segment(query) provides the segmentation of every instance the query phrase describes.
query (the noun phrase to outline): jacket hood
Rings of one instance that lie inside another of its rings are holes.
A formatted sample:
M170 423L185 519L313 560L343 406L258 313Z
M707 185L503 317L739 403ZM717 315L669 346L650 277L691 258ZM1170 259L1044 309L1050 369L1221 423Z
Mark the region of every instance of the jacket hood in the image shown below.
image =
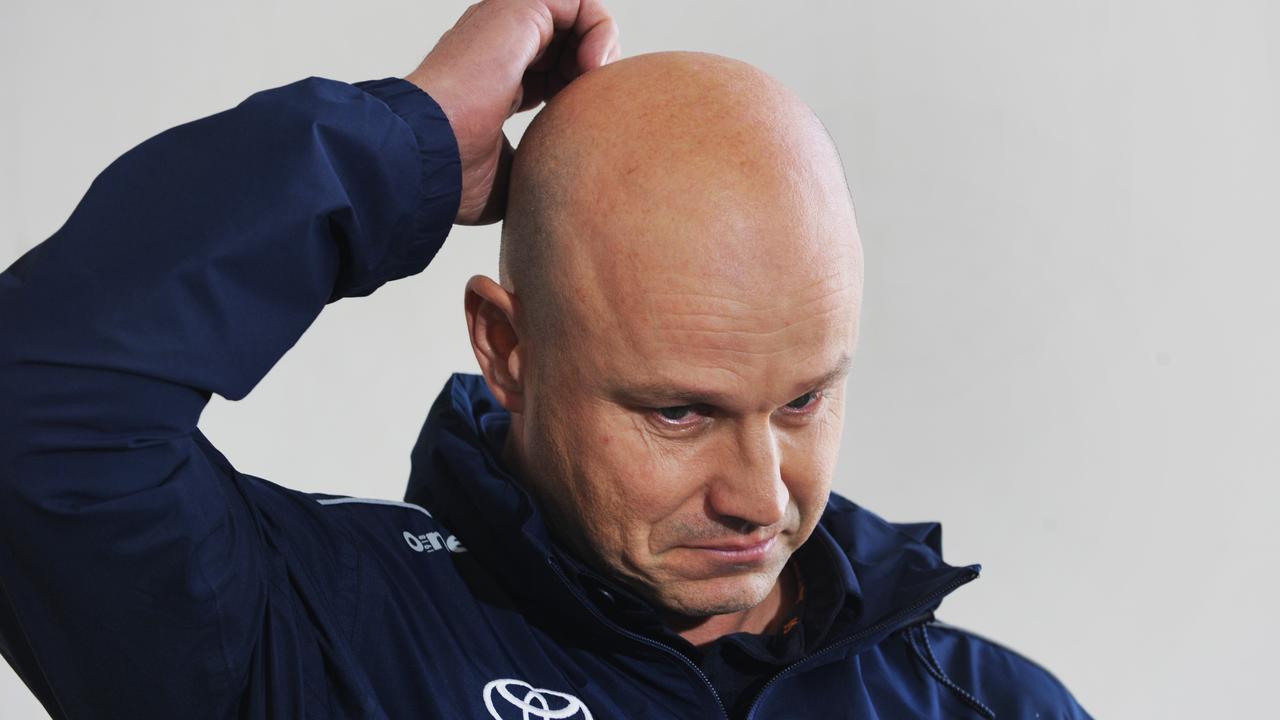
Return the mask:
M451 377L432 406L411 455L412 469L404 500L423 506L462 540L468 549L514 596L543 610L573 608L583 593L561 586L575 582L555 571L557 553L550 533L533 499L499 461L510 422L510 414L495 400L482 376L457 373ZM827 546L831 569L846 589L846 604L855 619L845 631L872 643L907 623L930 615L946 594L977 576L980 565L956 567L943 562L939 523L892 524L834 492L810 541Z

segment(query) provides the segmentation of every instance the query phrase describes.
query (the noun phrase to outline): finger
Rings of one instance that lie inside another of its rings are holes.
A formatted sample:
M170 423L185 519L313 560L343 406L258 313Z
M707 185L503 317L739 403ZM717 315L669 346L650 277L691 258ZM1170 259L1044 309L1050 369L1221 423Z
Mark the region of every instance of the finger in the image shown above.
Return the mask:
M580 13L581 0L535 0L542 5L550 14L555 30L567 30L576 27Z
M544 54L542 59L528 68L522 78L521 84L524 91L520 110L530 109L549 99L568 82L568 78L564 76L564 67L572 67L577 50L577 44L573 37L559 34Z
M558 30L571 28L573 36L580 40L577 58L578 62L572 77L604 64L614 52L613 47L617 44L618 32L617 24L601 0L542 0L552 17L554 28Z
M579 55L581 38L577 36L570 36L565 43L558 61L553 69L553 73L566 83L577 77L581 74L577 59Z
M527 71L544 72L551 69L557 65L564 46L566 41L567 36L563 33L558 32L553 37L549 44L543 49L535 60L528 66Z
M579 0L519 0L532 14L540 34L539 55L543 54L548 46L559 36L566 35L573 29L578 14Z
M611 57L620 52L618 39L619 31L617 23L604 9L602 4L597 0L582 0L583 9L574 28L575 36L580 40L577 56L577 72L583 73L601 66L609 62Z

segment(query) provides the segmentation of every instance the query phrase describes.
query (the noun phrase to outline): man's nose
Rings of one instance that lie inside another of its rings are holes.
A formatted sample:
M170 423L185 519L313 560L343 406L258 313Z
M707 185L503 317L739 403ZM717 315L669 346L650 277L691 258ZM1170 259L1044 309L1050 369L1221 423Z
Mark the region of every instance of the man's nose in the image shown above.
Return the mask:
M709 489L709 508L723 520L748 526L767 527L781 522L785 516L790 499L788 490L783 480L781 451L772 424L766 420L742 425L722 447L722 454Z

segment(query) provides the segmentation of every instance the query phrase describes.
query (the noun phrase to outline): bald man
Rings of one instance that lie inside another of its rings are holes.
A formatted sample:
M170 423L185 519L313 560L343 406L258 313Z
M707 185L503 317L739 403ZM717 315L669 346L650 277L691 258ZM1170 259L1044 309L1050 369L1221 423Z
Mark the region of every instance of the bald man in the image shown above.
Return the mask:
M942 561L936 524L893 525L830 491L844 412L844 384L855 348L864 269L852 204L833 144L810 109L772 78L743 63L702 53L665 53L620 60L614 20L596 0L489 0L471 7L409 76L351 84L313 78L256 94L234 109L166 131L128 152L101 174L65 225L0 276L0 650L54 718L743 718L1088 717L1045 669L998 645L933 619L942 598L978 574ZM195 425L210 394L243 398L328 304L423 270L453 225L504 218L499 278L472 277L465 290L466 323L482 375L454 375L430 411L415 449L405 502L294 491L236 470ZM508 115L549 100L513 155L501 129Z

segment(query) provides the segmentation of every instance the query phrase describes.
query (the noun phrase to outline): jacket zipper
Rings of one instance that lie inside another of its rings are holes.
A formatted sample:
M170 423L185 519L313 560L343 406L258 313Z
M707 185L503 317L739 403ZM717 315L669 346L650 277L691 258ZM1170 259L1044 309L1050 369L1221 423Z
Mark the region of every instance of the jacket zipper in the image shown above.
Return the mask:
M720 711L720 716L725 720L731 720L723 701L705 673L686 656L670 646L627 630L608 619L569 581L554 557L548 557L548 563L560 579L580 603L599 621L611 629L632 640L659 650L676 658L693 671L696 676L700 679L713 696Z
M976 578L978 574L971 572L968 576L961 577L891 616L851 636L823 648L797 661L783 669L767 682L758 692L752 702L746 720L753 720L759 707L761 701L769 689L785 676L789 674L798 667L826 654L854 643L900 621Z

